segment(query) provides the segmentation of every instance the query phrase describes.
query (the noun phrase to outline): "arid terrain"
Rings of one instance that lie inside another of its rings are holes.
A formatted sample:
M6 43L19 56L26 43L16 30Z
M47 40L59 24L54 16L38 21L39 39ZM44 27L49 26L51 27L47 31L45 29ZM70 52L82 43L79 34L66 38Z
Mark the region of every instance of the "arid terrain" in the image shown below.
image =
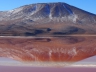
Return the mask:
M15 60L21 61L32 62L30 61L51 62L74 62L79 61L86 58L96 55L96 32L96 15L85 11L83 10L67 4L65 3L40 3L38 4L32 4L23 6L9 11L0 11L0 57L4 57L11 58Z
M65 3L36 3L38 4L33 4L22 6L18 8L8 11L0 11L0 36L43 36L41 37L45 36L49 36L48 37L57 35L61 36L62 35L79 34L94 35L96 35L96 15L85 11L75 7L67 4Z

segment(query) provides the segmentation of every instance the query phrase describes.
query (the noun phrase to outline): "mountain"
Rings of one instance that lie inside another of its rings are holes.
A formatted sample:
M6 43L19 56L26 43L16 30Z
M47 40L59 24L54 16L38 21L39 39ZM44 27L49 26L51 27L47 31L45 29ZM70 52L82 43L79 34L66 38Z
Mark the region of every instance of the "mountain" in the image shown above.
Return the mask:
M12 10L6 11L0 11L0 36L52 36L56 35L57 36L67 35L74 34L72 35L78 34L83 35L81 34L85 35L89 35L90 34L95 35L96 33L96 15L85 11L75 7L67 4L65 3L57 2L59 3L41 3L33 4L22 6L18 8Z
M96 54L96 36L93 35L96 35L96 15L85 11L70 5L67 5L69 4L58 2L60 3L40 3L27 5L8 11L0 11L0 57L6 57L21 61L36 62L36 61L41 62L57 62L55 63L60 62L63 64L62 62L76 62L92 56L95 56ZM26 36L30 36L31 37L26 37Z

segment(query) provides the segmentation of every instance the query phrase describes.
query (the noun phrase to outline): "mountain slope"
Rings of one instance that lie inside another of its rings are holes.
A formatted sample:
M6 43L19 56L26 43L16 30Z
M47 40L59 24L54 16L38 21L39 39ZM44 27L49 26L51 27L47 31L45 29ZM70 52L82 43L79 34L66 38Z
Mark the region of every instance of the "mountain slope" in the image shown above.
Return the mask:
M8 11L1 11L0 14L0 57L6 57L21 61L36 62L36 61L41 62L61 62L63 65L63 62L69 63L72 62L76 62L92 56L95 56L96 54L96 37L92 35L96 35L96 15L77 8L73 6L69 5L65 3L62 3L58 2L60 3L43 3L27 5L21 7ZM26 36L33 36L31 37L24 37Z
M3 12L2 10L0 13L0 30L1 36L54 36L54 35L58 36L74 34L81 34L85 35L85 34L89 35L90 34L95 35L96 33L96 15L77 8L73 6L69 5L68 4L59 2L60 3L41 3L26 5L12 10Z

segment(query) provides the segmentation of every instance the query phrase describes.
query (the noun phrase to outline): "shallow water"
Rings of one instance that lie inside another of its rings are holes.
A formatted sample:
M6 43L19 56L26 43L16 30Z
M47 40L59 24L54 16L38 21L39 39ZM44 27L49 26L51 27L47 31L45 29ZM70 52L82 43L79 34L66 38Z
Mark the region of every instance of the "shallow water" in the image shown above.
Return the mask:
M0 55L1 57L5 57L5 58L1 58L0 61L1 62L0 64L5 66L8 65L17 66L15 65L20 66L21 64L21 66L25 65L24 66L54 66L52 67L56 66L60 67L73 65L76 66L76 65L80 66L84 65L86 66L90 64L90 65L95 64L96 60L94 56L96 55L96 37L94 36L68 36L58 37L60 36L56 37L42 37L44 38L36 37L9 37L11 36L7 37L6 36L4 37L0 37ZM87 58L91 58L89 59L86 61ZM78 61L82 61L80 62L78 64ZM9 59L5 59L7 58L11 58ZM14 59L14 60L9 60L12 59ZM15 60L16 60L17 61L13 61Z

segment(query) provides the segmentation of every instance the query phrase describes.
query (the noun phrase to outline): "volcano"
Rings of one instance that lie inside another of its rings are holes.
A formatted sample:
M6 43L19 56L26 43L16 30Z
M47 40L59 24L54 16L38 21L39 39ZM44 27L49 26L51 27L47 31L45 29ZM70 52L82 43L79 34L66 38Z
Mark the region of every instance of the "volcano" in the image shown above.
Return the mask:
M74 62L79 61L86 58L96 55L96 36L95 38L96 32L96 15L83 10L70 5L65 3L57 2L59 3L41 3L33 4L22 6L18 8L12 10L6 11L0 11L0 57L6 57L21 61L29 61L27 62L33 61L54 62Z
M74 34L93 35L95 35L96 33L96 27L95 29L96 21L96 15L85 11L77 8L73 6L69 5L65 3L60 3L60 2L58 3L41 3L26 5L12 10L6 11L1 11L0 14L0 36L53 36L57 35L58 36Z

